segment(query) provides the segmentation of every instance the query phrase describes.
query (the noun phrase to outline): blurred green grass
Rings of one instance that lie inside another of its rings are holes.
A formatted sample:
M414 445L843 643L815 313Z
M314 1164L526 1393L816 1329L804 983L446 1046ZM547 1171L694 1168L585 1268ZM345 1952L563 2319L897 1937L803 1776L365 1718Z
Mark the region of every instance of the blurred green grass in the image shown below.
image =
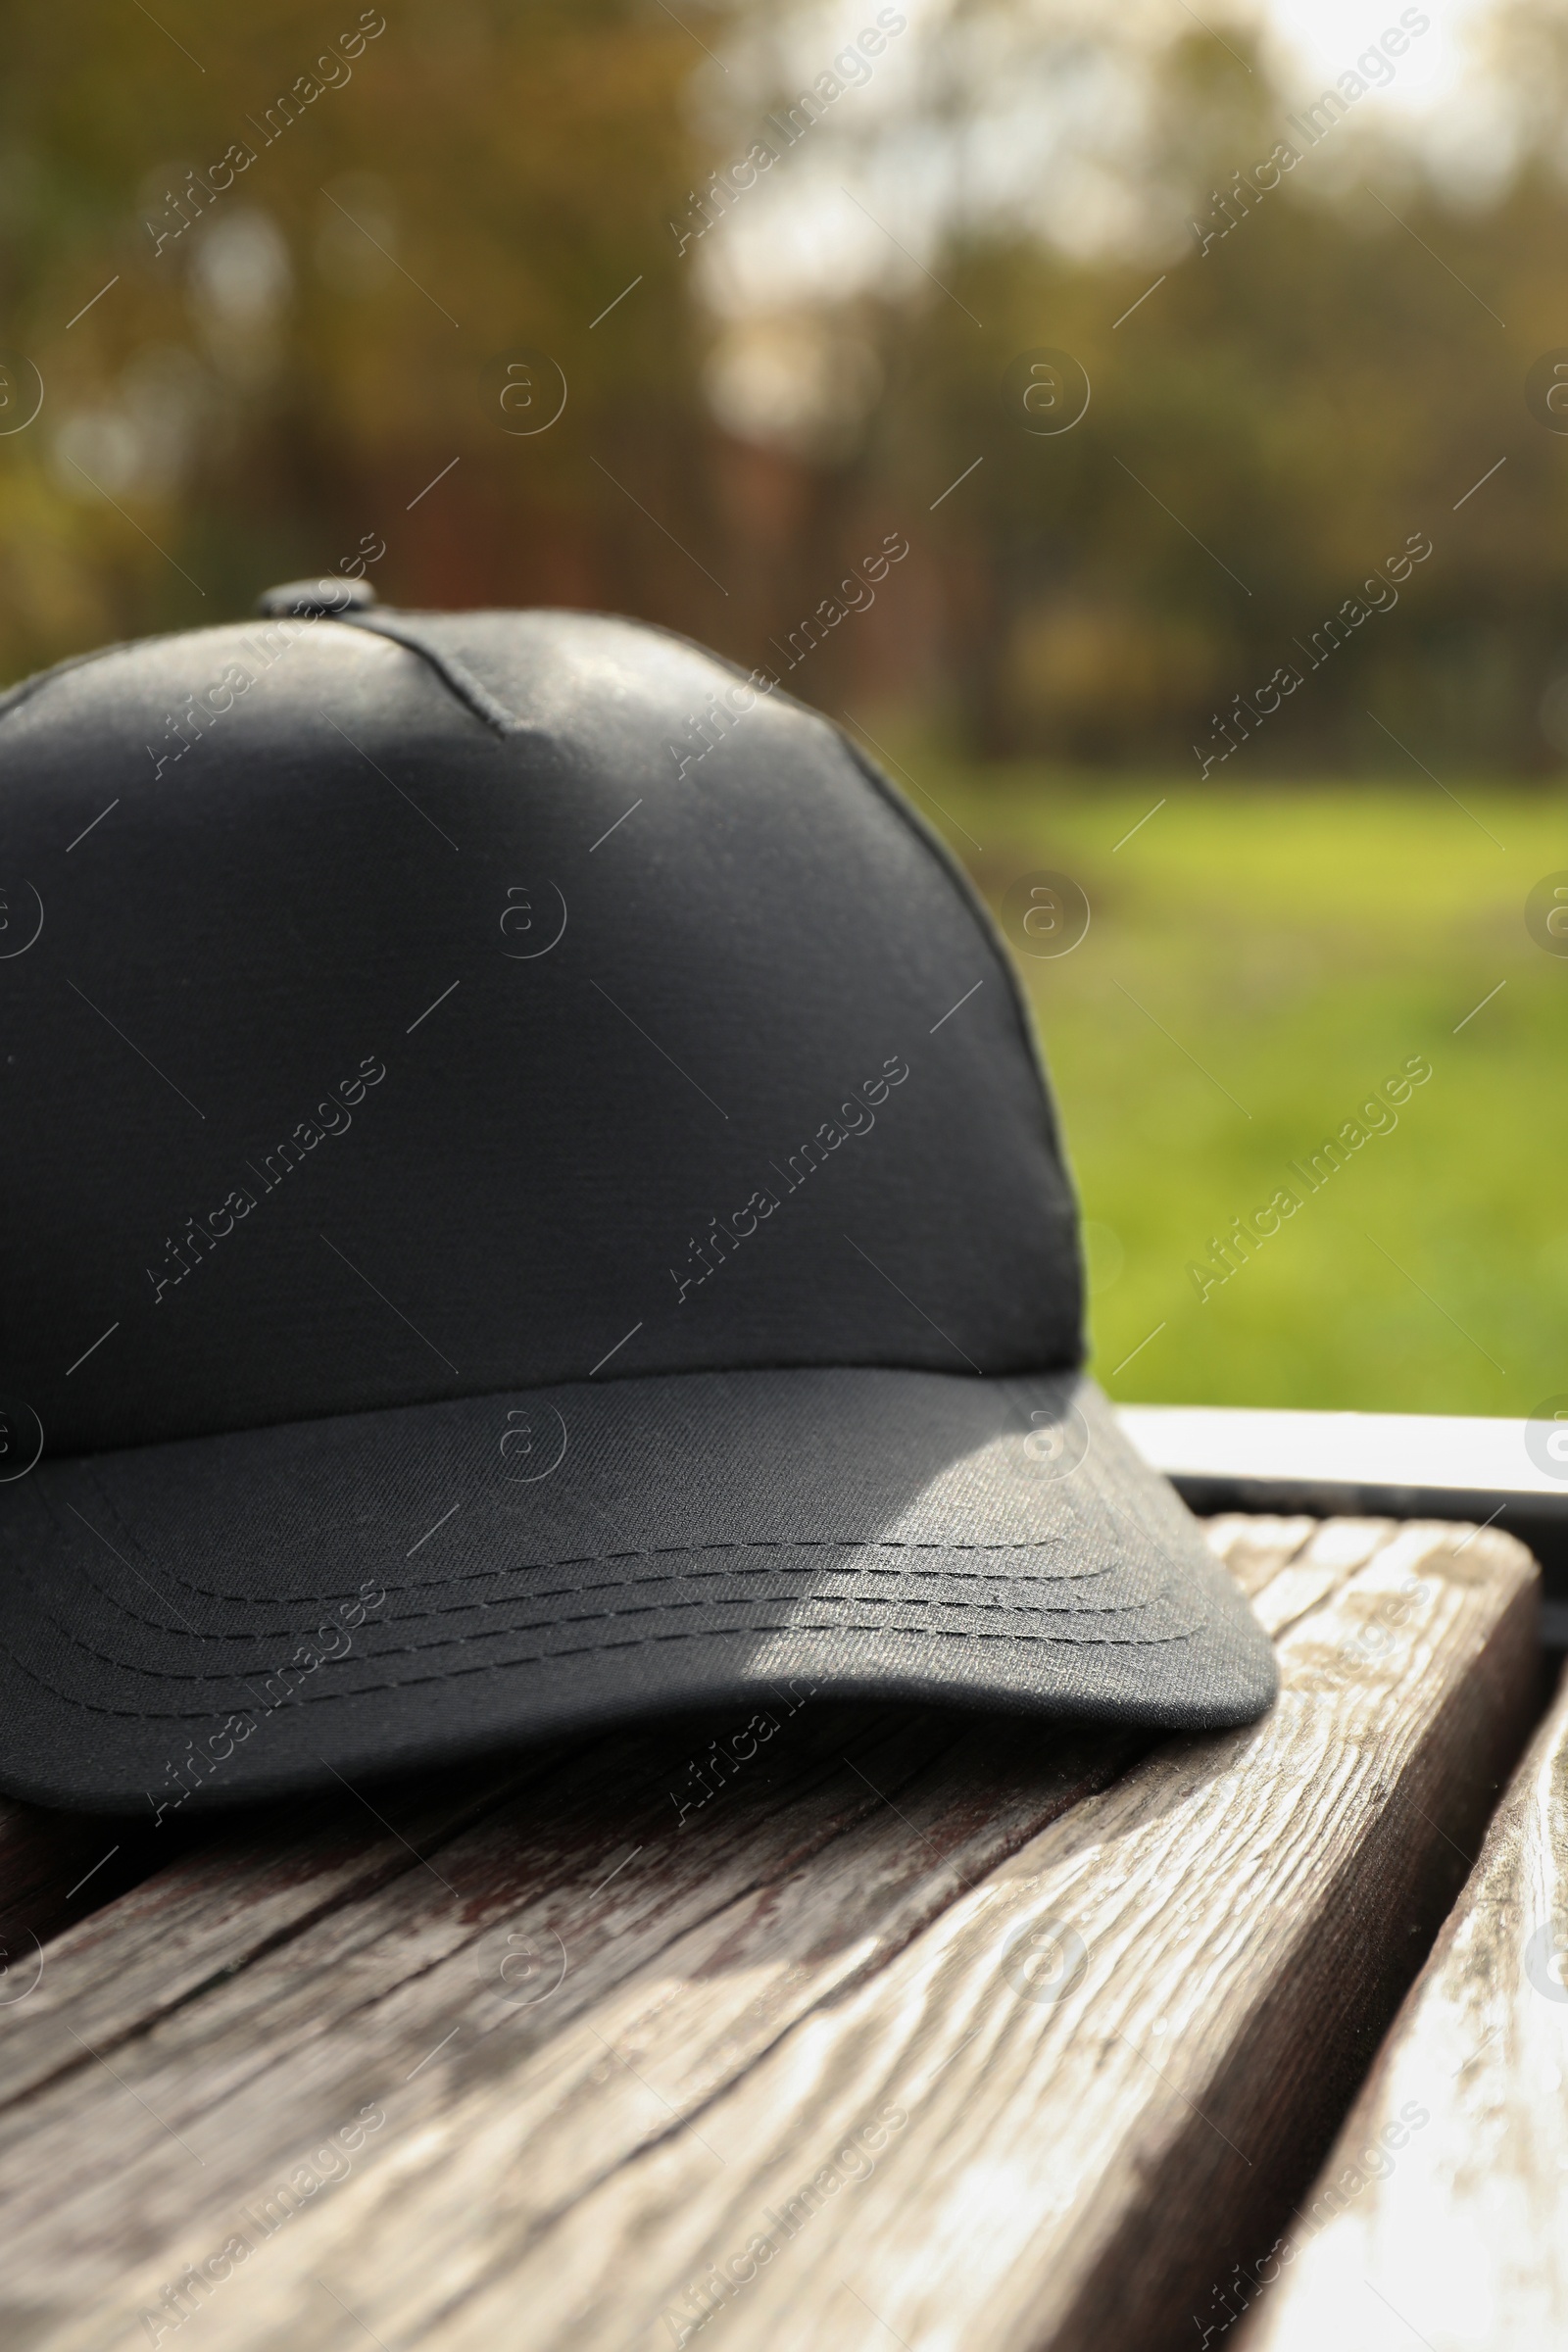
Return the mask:
M1227 789L1173 779L1080 777L1035 768L982 768L910 748L903 778L999 910L1009 883L1036 869L1060 869L1082 884L1094 912L1083 944L1057 959L1017 958L1036 1009L1087 1221L1095 1371L1121 1399L1525 1416L1568 1384L1568 959L1545 955L1525 930L1524 899L1540 876L1568 866L1568 791L1458 786L1460 806L1434 782ZM1412 1054L1433 1065L1387 1134L1373 1135L1230 1280L1201 1300L1187 1269L1236 1215L1249 1216Z

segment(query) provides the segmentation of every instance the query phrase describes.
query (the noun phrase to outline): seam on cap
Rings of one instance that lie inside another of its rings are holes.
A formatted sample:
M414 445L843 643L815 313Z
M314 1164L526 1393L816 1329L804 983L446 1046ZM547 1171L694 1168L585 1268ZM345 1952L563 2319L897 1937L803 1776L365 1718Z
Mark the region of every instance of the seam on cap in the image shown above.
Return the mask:
M307 616L313 626L322 621L361 629L396 643L425 662L459 702L493 731L504 736L527 731L527 723L507 708L459 659L430 644L415 630L400 626L394 616L372 610L364 613L337 612ZM204 632L174 631L102 646L69 658L23 680L0 695L0 723L37 693L71 671L123 653L132 653L145 646L169 644L176 637ZM251 621L220 622L216 626L242 629L255 623ZM294 617L275 614L272 619Z
M119 655L139 653L145 649L172 645L178 641L229 631L259 630L263 621L273 627L280 621L294 620L302 632L334 620L342 621L343 615L322 613L318 615L251 615L245 618L212 623L199 629L157 632L131 640L117 641L68 658L16 683L0 696L0 723L46 687L74 671ZM469 681L475 693L483 698L485 691L475 679ZM394 632L382 630L381 635L393 636Z
M1054 1098L1023 983L985 901L943 836L892 782L839 722L777 683L758 699L779 701L829 729L848 752L857 768L940 865L977 926L1006 983L1028 1056L1043 1095L1051 1149L1077 1200L1055 1112ZM604 615L665 637L710 660L749 686L757 673L743 669L736 661L664 624L635 620L623 615Z
M316 1429L329 1423L474 1404L502 1398L528 1397L559 1390L614 1390L635 1380L666 1382L802 1374L883 1375L902 1378L941 1380L973 1387L976 1376L926 1364L836 1360L828 1361L662 1366L608 1374L596 1381L586 1372L564 1373L514 1387L429 1394L337 1407L280 1419L257 1420L53 1452L46 1449L40 1465L51 1469L99 1462L106 1457L140 1457L161 1446L205 1445L212 1441L248 1439L278 1430ZM1090 1379L1082 1361L1017 1367L982 1375L993 1394L1023 1383L1047 1383Z
M416 629L402 624L403 618L372 609L363 612L345 612L332 615L339 625L363 630L396 643L425 662L458 700L496 733L505 736L530 731L526 722L502 703L460 659L432 644Z
M117 642L70 657L18 682L0 696L0 722L5 719L39 691L67 673L119 654L130 651L150 640L141 639Z
M1081 1210L1056 1109L1054 1095L1029 1000L1018 971L986 902L947 841L837 721L825 720L839 737L858 770L936 859L966 907L1004 976L1028 1060L1040 1087L1051 1152L1066 1184L1075 1211L1075 1242ZM1087 1357L1087 1344L1082 1311L1087 1292L1079 1253L1080 1328L1078 1369Z
M857 769L932 856L962 902L1003 975L1042 1099L1049 1147L1067 1187L1075 1211L1075 1243L1081 1214L1076 1186L1066 1152L1053 1089L1032 1011L1021 978L983 897L942 835L888 778L839 722L776 684L765 693L768 701L780 701L829 729L849 755ZM663 624L631 621L627 624L649 629L706 657L750 686L755 675L733 660ZM1073 1369L1081 1369L1089 1354L1085 1317L1087 1290L1079 1242L1078 1258L1080 1303L1078 1350Z

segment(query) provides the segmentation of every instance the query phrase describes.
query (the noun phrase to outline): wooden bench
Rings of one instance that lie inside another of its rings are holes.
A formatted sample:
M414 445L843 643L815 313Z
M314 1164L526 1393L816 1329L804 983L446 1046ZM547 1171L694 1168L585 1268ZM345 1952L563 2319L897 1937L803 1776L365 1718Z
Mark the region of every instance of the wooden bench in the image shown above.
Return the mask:
M1568 2332L1568 1682L1566 1678L1486 1836L1482 1856L1319 2176L1265 2270L1261 2306L1244 2340L1249 2352L1312 2352L1329 2340L1342 2352L1377 2352L1397 2342L1423 2341L1435 2352L1471 2352L1476 2345L1559 2345Z
M158 1831L3 1810L0 1862L8 1967L0 1996L0 2192L7 2214L0 2339L9 2352L111 2352L138 2345L625 2352L696 2341L831 2352L1152 2352L1213 2340L1246 2313L1456 1894L1538 1711L1537 1570L1512 1538L1452 1524L1228 1517L1209 1534L1279 1643L1283 1695L1250 1730L1180 1739L834 1704L798 1686L751 1720L666 1723L359 1797ZM1284 2267L1270 2348L1352 2340L1323 2315L1349 2261L1396 2300L1410 2197L1470 2128L1517 2095L1522 2040L1440 2103L1426 2051L1464 2052L1508 1999L1474 1993L1478 1935L1451 1923L1349 2125L1350 2144L1417 2094L1433 2116L1390 2179ZM1498 1820L1481 1908L1541 1899L1540 1835ZM1512 2003L1538 2036L1568 2011ZM1514 2337L1468 2331L1466 2352Z

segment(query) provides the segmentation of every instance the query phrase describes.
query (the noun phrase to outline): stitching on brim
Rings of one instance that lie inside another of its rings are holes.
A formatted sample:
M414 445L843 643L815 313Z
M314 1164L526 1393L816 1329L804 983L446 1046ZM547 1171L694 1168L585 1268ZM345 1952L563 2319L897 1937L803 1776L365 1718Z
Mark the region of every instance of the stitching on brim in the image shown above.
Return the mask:
M464 1647L474 1642L505 1639L535 1632L564 1627L712 1605L704 1595L684 1600L664 1600L623 1609L586 1611L515 1625L478 1629L471 1633L454 1635L427 1642L388 1643L366 1653L367 1662L399 1654L417 1655L443 1647ZM1096 1612L1080 1612L1068 1606L1056 1610L1028 1605L1015 1609L1003 1602L977 1602L948 1603L911 1596L889 1595L883 1605L933 1608L984 1609L1009 1617L1077 1617L1081 1614L1129 1615L1150 1609L1168 1597L1163 1584L1146 1599ZM192 1684L231 1682L242 1679L236 1669L220 1674L189 1674L148 1666L101 1651L75 1634L71 1627L45 1609L39 1613L77 1650L118 1672L138 1675L145 1678ZM814 1605L874 1604L876 1596L862 1592L847 1594L811 1593L799 1596ZM135 1622L151 1625L152 1621L140 1619L113 1594L94 1585L101 1596ZM302 1642L310 1639L296 1628L281 1638ZM1020 1631L1016 1639L1070 1639L1070 1636L1032 1636ZM553 1649L534 1654L546 1657L578 1653ZM768 1602L796 1597L792 1595L766 1595ZM172 1634L176 1628L153 1626L152 1630ZM1119 1637L1102 1634L1089 1639L1112 1641Z
M949 1539L805 1538L688 1541L629 1547L604 1553L560 1555L505 1566L470 1569L398 1585L397 1591L408 1593L427 1589L449 1589L453 1583L643 1558L755 1549L844 1548L893 1550L929 1550L969 1553L1035 1552L1067 1543L1067 1536L1053 1534L1002 1543L985 1543ZM255 1606L267 1599L286 1608L296 1603L312 1608L357 1594L358 1587L318 1593L261 1595L201 1586L175 1573L174 1580L181 1591L205 1598ZM125 1544L146 1558L143 1546L97 1475L90 1482ZM47 1489L38 1489L37 1499L63 1543L74 1547L80 1540L55 1513ZM558 1589L563 1592L596 1589L576 1583ZM1039 1581L1085 1581L1065 1575L1058 1579L1040 1577ZM170 1574L150 1561L146 1564L157 1574ZM1093 1569L1092 1577L1110 1572Z
M410 1624L476 1610L518 1607L599 1592L634 1592L640 1589L758 1574L768 1562L746 1562L716 1567L572 1584L497 1597L481 1595L437 1608L399 1612L380 1621L385 1625ZM858 1573L899 1581L931 1580L991 1585L1004 1576L1007 1585L1041 1585L1079 1592L1119 1574L1137 1571L1137 1563L1115 1562L1075 1575L1051 1576L1027 1571L995 1574L940 1568L867 1565ZM84 1554L78 1572L93 1591L131 1621L163 1634L174 1633L202 1641L275 1641L301 1638L298 1622L257 1631L179 1627L150 1617L100 1582ZM528 1570L496 1568L456 1573L451 1579L426 1579L408 1587L388 1587L389 1592L414 1592L500 1576L527 1574ZM1139 1603L1072 1601L1061 1604L1077 1613L1112 1612ZM326 1607L341 1594L295 1596L307 1612ZM692 1557L705 1551L754 1548L746 1545L725 1544L683 1547ZM594 1612L606 1616L629 1613L618 1608ZM293 1605L284 1595L270 1605ZM545 1618L541 1624L570 1621L564 1618ZM257 1596L249 1605L261 1605L268 1596ZM956 1601L951 1606L987 1605ZM842 1540L853 1548L857 1540Z
M661 1635L646 1635L622 1642L585 1644L573 1649L533 1653L521 1658L455 1668L446 1673L411 1677L363 1687L351 1691L322 1691L309 1700L285 1702L285 1708L370 1697L385 1691L447 1683L471 1675L503 1673L520 1667L626 1648L640 1648L661 1642L815 1633L848 1634L925 1641L933 1635L948 1639L1099 1647L1150 1648L1193 1641L1207 1628L1206 1619L1174 1634L1139 1638L1101 1636L1088 1644L1075 1643L1070 1636L985 1632L979 1629L949 1629L930 1626L907 1628L836 1623L792 1623L723 1627ZM148 1722L210 1722L218 1708L158 1713L152 1710L111 1707L62 1691L18 1657L11 1661L27 1679L73 1708L110 1717Z

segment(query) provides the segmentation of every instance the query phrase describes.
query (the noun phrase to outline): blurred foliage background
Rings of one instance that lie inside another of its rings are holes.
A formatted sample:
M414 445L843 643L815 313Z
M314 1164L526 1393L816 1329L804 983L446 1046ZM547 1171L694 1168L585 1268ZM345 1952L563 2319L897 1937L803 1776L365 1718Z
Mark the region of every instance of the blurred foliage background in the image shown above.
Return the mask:
M1542 389L1568 331L1568 21L1546 0L1470 7L1460 103L1427 116L1401 102L1450 35L1422 10L1338 6L1344 72L1305 74L1267 13L1196 16L1173 0L918 0L901 7L641 0L273 1L264 13L69 0L9 15L0 113L0 676L13 677L102 641L236 616L269 581L342 565L381 540L370 577L388 602L608 606L689 630L863 730L999 900L1021 871L1071 869L1097 911L1072 957L1029 964L1093 1227L1099 1366L1122 1395L1521 1413L1567 1385L1559 1056L1568 960L1542 954L1522 922L1530 886L1568 860L1568 441ZM1435 1077L1401 1121L1233 1282L1200 1303L1184 1267L1402 1058L1422 1052ZM890 532L910 552L875 592L842 584ZM1419 538L1432 552L1370 609L1377 568ZM1024 407L1030 358L1046 351L1058 408ZM1301 680L1274 711L1258 694L1285 664Z

